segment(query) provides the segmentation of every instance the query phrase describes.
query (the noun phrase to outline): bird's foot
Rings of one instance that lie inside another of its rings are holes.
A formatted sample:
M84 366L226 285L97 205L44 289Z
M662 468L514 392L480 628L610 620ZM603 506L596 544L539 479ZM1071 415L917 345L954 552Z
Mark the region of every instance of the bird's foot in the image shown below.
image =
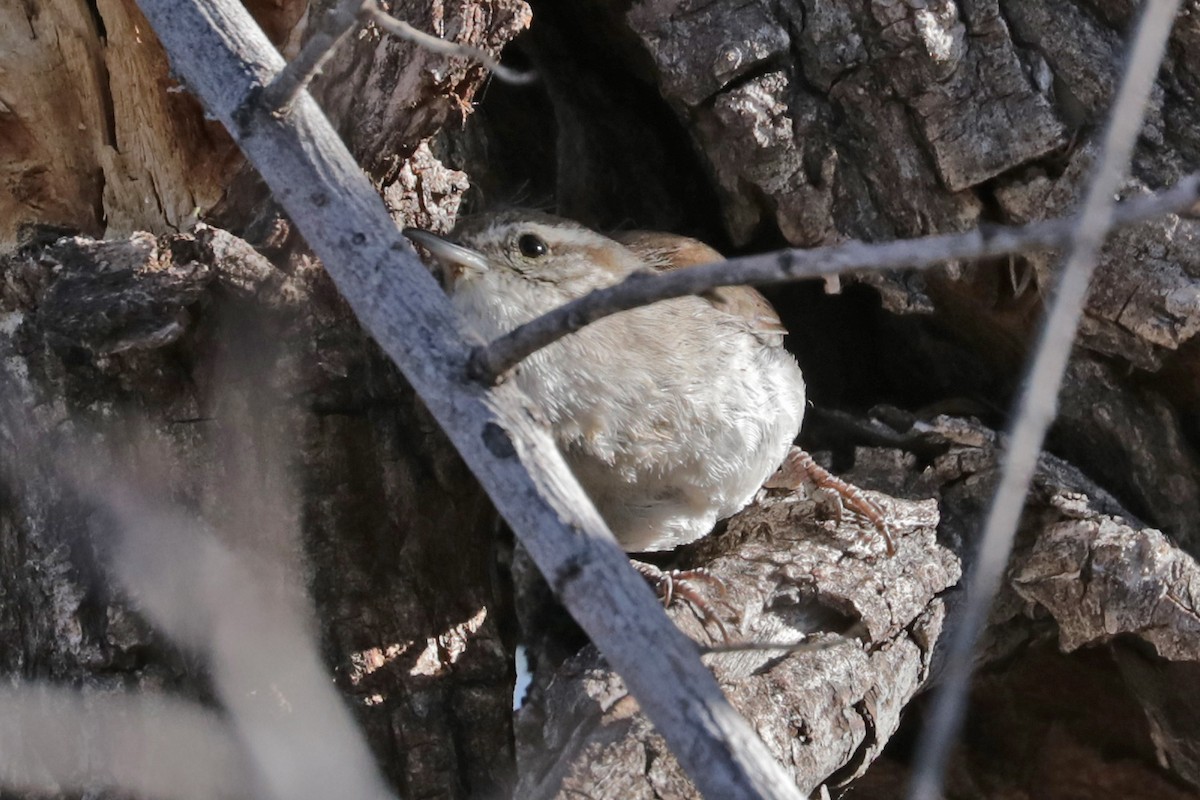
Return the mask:
M724 581L704 568L681 570L663 570L649 563L631 559L631 564L651 585L665 608L670 608L676 600L684 602L704 625L712 624L719 631L723 641L729 642L728 631L723 621L698 587L702 585L715 591L722 600L727 596L728 590Z
M841 523L841 507L847 508L853 513L870 522L883 537L888 557L895 556L895 545L883 511L878 505L864 495L860 489L834 475L820 465L806 452L798 447L792 447L780 468L765 484L766 488L798 489L806 480L820 489L834 493L841 501L836 510L836 522Z

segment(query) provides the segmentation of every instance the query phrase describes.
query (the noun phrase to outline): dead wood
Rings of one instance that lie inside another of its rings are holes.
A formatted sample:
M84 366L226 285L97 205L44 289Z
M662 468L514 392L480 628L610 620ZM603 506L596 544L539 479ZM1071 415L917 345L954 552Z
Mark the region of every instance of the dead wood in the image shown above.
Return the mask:
M760 733L807 791L846 786L869 771L901 724L901 711L935 680L941 666L937 646L959 600L959 554L969 558L997 471L997 435L974 421L945 417L921 420L887 411L891 425L875 420L871 426L898 446L858 449L853 478L915 500L874 494L896 524L897 556L888 560L870 528L848 517L838 523L818 497L766 495L730 521L725 532L686 555L683 565L704 564L731 587L727 598L706 594L731 619L730 640L755 644L810 642L796 654L758 650L705 657L736 706L758 723ZM1122 668L1112 690L1127 714L1141 706L1146 719L1123 718L1128 750L1157 751L1162 761L1195 781L1192 716L1171 711L1192 707L1188 685L1170 685L1164 676L1196 668L1200 636L1194 589L1199 572L1195 560L1120 508L1114 499L1068 464L1047 455L1040 464L1004 595L993 614L981 663L984 685L1004 675L1015 654L1036 652L1048 638L1063 653L1111 646ZM685 798L695 794L664 746L598 653L589 647L553 666L554 653L544 652L528 704L518 714L519 797L609 796ZM1085 735L1069 740L1079 769L1106 770L1104 738ZM672 618L699 641L721 643L718 634L682 602L671 610ZM1140 774L1144 786L1130 796L1151 797L1167 785L1150 764L1122 764L1125 774ZM879 766L894 782L877 796L893 797L905 763L891 755ZM965 746L958 751L954 791L964 791L963 766L979 756ZM1012 788L1021 787L1019 773L1002 779Z
M227 232L209 228L191 234L106 241L71 239L2 260L0 293L4 502L0 506L0 558L6 601L0 605L3 669L11 675L101 690L166 690L184 697L211 699L203 661L168 646L108 577L105 538L95 535L92 507L69 488L55 454L85 453L99 474L130 476L137 487L162 486L161 495L213 524L240 519L241 538L226 543L247 558L268 558L289 569L314 600L324 657L391 781L406 794L473 795L501 790L511 779L510 722L512 667L502 621L504 585L494 566L495 516L477 486L395 370L362 332L312 257L297 255L282 269Z

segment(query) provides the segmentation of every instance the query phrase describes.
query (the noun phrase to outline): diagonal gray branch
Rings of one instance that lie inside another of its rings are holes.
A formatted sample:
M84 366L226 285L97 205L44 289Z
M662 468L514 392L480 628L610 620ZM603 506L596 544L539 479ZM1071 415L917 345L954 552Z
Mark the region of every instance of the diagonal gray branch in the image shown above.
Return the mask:
M1013 425L999 485L991 504L979 552L967 582L967 597L949 647L945 680L935 699L918 747L909 796L915 800L936 800L941 797L945 763L952 743L960 728L972 667L975 646L1001 582L1028 489L1048 429L1055 416L1059 388L1066 369L1090 281L1102 244L1114 218L1114 199L1129 163L1180 0L1151 0L1146 4L1128 57L1128 64L1111 112L1102 151L1073 235L1056 295L1049 310Z
M237 0L140 0L142 8L169 55L174 69L232 134L328 270L359 319L400 368L433 413L571 613L614 666L704 795L712 797L800 797L798 789L743 718L730 706L710 672L700 662L694 645L670 623L643 580L635 573L519 391L510 384L489 391L466 377L468 346L450 304L393 223L377 195L311 97L301 94L286 119L277 117L261 101L262 89L283 66L282 59Z
M668 273L638 273L613 286L595 291L536 318L471 353L471 375L491 383L532 353L604 316L667 299L706 292L717 287L742 284L760 285L840 274L861 269L928 268L956 260L972 260L1067 245L1075 234L1075 218L1040 221L1023 226L980 228L966 232L879 243L853 241L827 247L757 254ZM1200 174L1190 175L1169 190L1123 202L1113 216L1113 227L1127 226L1191 208L1200 198Z

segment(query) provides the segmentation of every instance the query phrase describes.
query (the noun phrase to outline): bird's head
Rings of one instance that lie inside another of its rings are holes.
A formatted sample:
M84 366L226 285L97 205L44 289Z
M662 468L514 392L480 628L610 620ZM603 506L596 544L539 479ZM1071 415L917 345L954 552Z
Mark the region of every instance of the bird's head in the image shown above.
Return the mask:
M423 230L406 228L404 234L431 253L441 266L447 291L453 293L476 280L497 284L524 281L556 289L565 297L578 297L596 288L610 285L643 266L639 257L619 243L572 221L533 211L507 211L473 216L463 220L449 237L442 237Z

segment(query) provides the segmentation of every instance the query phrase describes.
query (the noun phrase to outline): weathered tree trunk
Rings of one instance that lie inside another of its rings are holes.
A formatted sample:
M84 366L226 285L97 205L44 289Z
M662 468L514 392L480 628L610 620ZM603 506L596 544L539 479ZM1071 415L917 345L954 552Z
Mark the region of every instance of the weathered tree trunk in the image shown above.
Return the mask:
M533 180L554 174L558 206L599 225L656 225L712 235L712 214L734 247L825 244L848 238L885 239L1068 214L1081 193L1118 71L1131 5L1097 3L699 3L646 1L625 6L593 2L590 16L535 4L530 50L548 78L560 139L555 157L531 164ZM1184 793L1155 771L1154 759L1196 786L1194 705L1174 678L1195 669L1194 562L1171 541L1194 553L1200 493L1196 455L1196 339L1200 302L1195 223L1170 218L1116 235L1104 254L1050 445L1091 479L1049 464L1040 476L1012 573L1012 593L997 606L966 740L950 782L956 795L1091 796L1091 787L1120 785L1131 796ZM869 486L940 502L939 541L969 562L987 499L996 458L988 431L933 415L943 412L972 415L1001 427L1044 297L1054 286L1055 253L1003 264L957 265L924 276L868 275L836 297L798 286L772 295L791 331L816 404L801 439L834 450L834 462ZM568 788L590 794L622 774L630 796L677 795L678 775L658 757L663 749L603 698L605 682L573 660L523 715L518 744L523 786L549 796L563 775ZM1195 14L1180 17L1128 187L1130 193L1166 186L1199 167ZM782 756L807 786L853 780L868 765L893 724L875 708L856 668L842 670L837 709L857 712L839 727L830 713L806 716L833 726ZM916 714L894 748L855 784L857 793L897 796ZM833 593L813 569L798 596L882 632L878 616ZM767 676L785 683L797 709L819 697L782 663L756 677L729 680L735 695ZM656 118L653 146L634 133L657 92L674 114L675 124ZM1053 725L1042 717L1046 694L1029 683L1040 668L1057 681ZM542 755L532 732L572 732L560 755ZM778 527L768 510L751 510L729 528ZM856 630L868 653L894 648L896 639ZM750 609L778 604L782 589L760 583ZM699 163L681 177L677 149L687 146ZM716 197L691 188L696 170L708 177ZM885 697L905 684L899 669L883 680ZM1063 652L1104 645L1082 656L1052 656L1055 638ZM754 714L766 728L786 724L777 713ZM825 767L805 772L805 760L825 758ZM485 104L481 121L507 113ZM831 555L831 571L854 565ZM903 589L892 577L881 596ZM953 592L945 625L955 625ZM597 108L596 95L621 98ZM583 696L600 705L581 713Z
M324 656L354 706L386 773L405 796L472 796L500 791L512 781L511 699L513 672L503 625L503 578L495 563L495 513L412 392L361 329L217 123L204 120L199 104L169 77L167 60L131 0L97 5L61 3L5 7L3 85L6 129L27 134L0 137L0 161L14 190L3 194L3 360L4 497L0 527L0 648L5 675L101 688L170 688L188 695L209 695L203 665L170 650L114 587L89 536L87 511L65 482L71 470L43 456L73 451L113 463L113 472L144 485L147 470L170 476L170 497L217 525L249 506L261 527L238 531L237 549L283 554L313 597ZM365 165L406 221L444 229L455 215L466 177L442 166L422 142L451 117L458 121L485 76L479 67L424 52L373 31L346 43L315 88ZM495 50L529 22L522 2L395 5L395 14L453 39ZM254 6L265 29L290 52L324 11L300 2ZM256 242L259 253L225 230L191 228L207 215ZM138 441L158 453L154 465L135 463ZM67 239L47 247L60 234L75 231L114 240Z
M513 728L510 712L514 618L494 513L419 403L353 319L223 131L171 77L163 54L131 0L4 9L0 52L0 240L10 252L0 264L0 423L4 452L0 514L0 667L9 675L103 688L163 687L206 699L204 668L163 643L111 583L82 503L46 452L83 452L137 481L132 452L150 446L176 500L214 523L258 505L262 527L234 545L285 557L314 598L323 651L389 775L404 796L688 796L694 791L604 662L554 621L528 570L517 569L521 623L537 664L534 691ZM462 200L550 205L591 225L669 228L736 249L902 237L1069 213L1085 180L1134 7L1104 1L915 3L674 1L539 3L517 51L543 78L535 87L486 86L480 69L365 32L343 44L313 92L403 222L445 229ZM727 579L732 639L761 641L815 634L810 650L709 656L728 692L803 787L854 785L858 797L897 797L924 688L939 672L938 635L953 622L961 560L969 562L996 465L996 439L1056 263L1051 253L1006 264L954 265L933 274L863 276L837 296L807 285L774 292L815 400L803 438L858 484L881 491L900 541L894 560L848 518L836 525L812 498L772 495L731 521L723 534L678 557ZM1008 588L995 609L968 726L950 781L955 796L1192 796L1200 781L1200 735L1192 689L1200 655L1194 553L1199 544L1200 273L1195 222L1173 218L1120 233L1106 250L1050 447L1029 506ZM1200 166L1200 26L1194 7L1178 23L1128 191L1162 187ZM457 4L396 3L392 11L421 28L495 50L529 21L517 0L463 0ZM294 2L248 5L285 55L294 53L320 12ZM673 616L703 642L711 636L684 605Z

